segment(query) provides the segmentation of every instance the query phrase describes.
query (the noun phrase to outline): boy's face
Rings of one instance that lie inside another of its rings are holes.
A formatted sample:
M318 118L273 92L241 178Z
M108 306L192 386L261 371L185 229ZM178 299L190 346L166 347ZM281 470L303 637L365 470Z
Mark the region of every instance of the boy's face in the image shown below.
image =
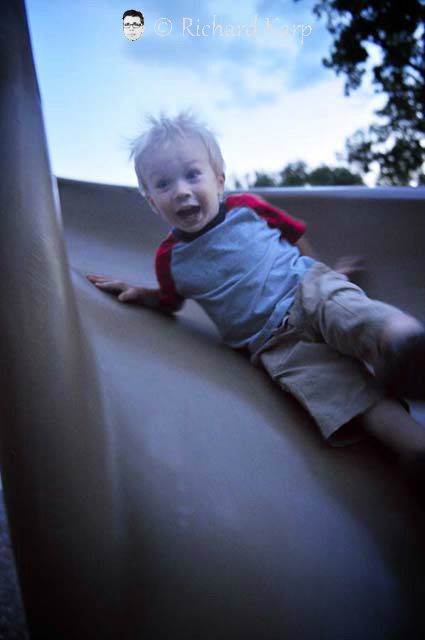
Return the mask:
M169 142L166 146L154 151L145 170L145 181L147 188L146 196L151 207L155 212L163 217L170 225L187 232L197 232L205 226L215 217L219 210L220 198L224 190L224 175L216 176L214 171L210 164L207 150L202 141L196 136Z

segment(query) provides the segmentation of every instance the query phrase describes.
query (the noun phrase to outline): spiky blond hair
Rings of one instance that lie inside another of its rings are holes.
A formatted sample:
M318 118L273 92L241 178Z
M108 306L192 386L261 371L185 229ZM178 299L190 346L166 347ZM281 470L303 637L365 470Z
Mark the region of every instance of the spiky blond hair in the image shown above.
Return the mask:
M225 174L225 165L220 148L212 131L205 125L189 110L185 110L173 118L167 117L162 111L158 119L148 114L146 118L150 126L148 130L130 142L130 159L134 159L134 166L138 181L140 193L145 196L148 190L145 179L146 170L149 166L149 156L153 149L172 141L190 136L199 136L207 151L211 166L217 176Z

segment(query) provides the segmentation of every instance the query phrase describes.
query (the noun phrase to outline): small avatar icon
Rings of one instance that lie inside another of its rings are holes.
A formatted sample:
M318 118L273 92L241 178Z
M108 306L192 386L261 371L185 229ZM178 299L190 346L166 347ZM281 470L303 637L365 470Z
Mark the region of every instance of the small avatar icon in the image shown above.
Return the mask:
M123 25L124 35L127 39L132 41L136 40L143 34L144 28L144 19L143 14L139 11L131 9L124 12L123 17Z

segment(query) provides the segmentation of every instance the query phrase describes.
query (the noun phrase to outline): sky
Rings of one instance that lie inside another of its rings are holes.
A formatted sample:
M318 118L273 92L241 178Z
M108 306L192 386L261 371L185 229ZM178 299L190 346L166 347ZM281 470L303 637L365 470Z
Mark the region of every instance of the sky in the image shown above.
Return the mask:
M347 98L344 94L344 77L324 67L321 60L329 54L332 41L323 18L319 21L312 11L315 0L233 0L212 0L199 6L197 0L170 1L100 0L25 0L53 173L57 176L95 182L135 186L137 182L129 155L129 142L146 130L146 115L176 115L181 109L190 108L216 133L226 164L226 187L233 188L236 177L246 186L246 176L253 177L256 170L275 174L290 162L304 160L311 170L323 163L333 166L339 165L336 154L343 152L345 140L359 128L366 128L374 119L373 112L383 104L383 97L375 95L369 80ZM122 15L128 8L143 12L145 24L143 36L133 42L124 37ZM365 181L373 185L372 175Z

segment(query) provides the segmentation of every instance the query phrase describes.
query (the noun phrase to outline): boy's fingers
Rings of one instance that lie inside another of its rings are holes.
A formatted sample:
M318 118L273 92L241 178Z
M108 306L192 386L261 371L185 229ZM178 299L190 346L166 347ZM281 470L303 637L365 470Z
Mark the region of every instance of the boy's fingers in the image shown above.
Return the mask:
M86 278L93 282L107 282L118 283L118 282L122 284L122 281L117 280L110 276L87 274Z
M126 289L127 285L119 281L96 281L92 283L97 287L112 293L121 293Z
M88 279L95 282L98 281L106 281L111 280L111 278L106 276L91 275L87 275L87 279Z
M123 291L125 289L125 285L123 283L115 281L105 281L107 282L102 282L96 283L100 286L106 287L112 290L119 292Z
M345 256L338 259L335 265L334 270L347 270L351 271L356 270L366 270L367 266L366 262L364 258L359 256Z
M112 290L119 291L123 291L130 286L123 281L111 279L110 277L104 276L95 276L88 273L87 279L95 285L100 286L108 287Z
M128 302L137 298L137 289L135 288L130 288L132 289L128 289L122 293L118 296L118 300L121 302Z

